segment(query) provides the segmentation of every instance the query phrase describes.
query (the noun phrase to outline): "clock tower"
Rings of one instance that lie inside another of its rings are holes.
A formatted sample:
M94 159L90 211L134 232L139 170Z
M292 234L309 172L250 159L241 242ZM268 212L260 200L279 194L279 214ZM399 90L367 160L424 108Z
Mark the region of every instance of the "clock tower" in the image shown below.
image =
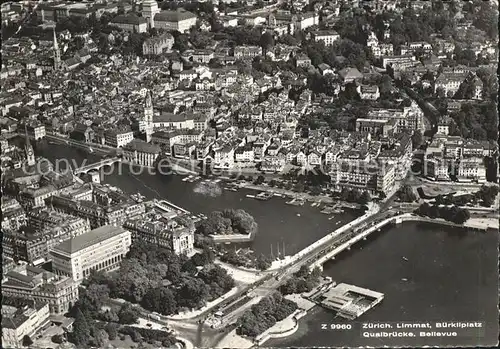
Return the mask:
M154 18L156 14L160 12L157 1L153 0L144 0L142 3L142 17L146 19L148 24L148 29L154 28L155 27L155 23Z
M149 89L146 95L144 106L144 118L146 137L146 141L150 143L152 132L153 134L153 118L154 112L152 100L151 92Z
M32 166L36 164L35 157L33 148L31 145L27 130L27 128L25 125L25 134L26 140L25 149L25 153L27 161L28 166Z

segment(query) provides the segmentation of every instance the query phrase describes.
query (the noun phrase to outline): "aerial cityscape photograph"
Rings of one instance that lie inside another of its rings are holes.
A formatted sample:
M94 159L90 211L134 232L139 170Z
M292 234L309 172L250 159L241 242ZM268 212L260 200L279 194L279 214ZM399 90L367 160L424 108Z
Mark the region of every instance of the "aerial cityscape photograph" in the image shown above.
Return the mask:
M498 0L167 0L1 1L2 26L1 115L2 348L68 349L85 348L217 348L497 347L499 336L499 302L498 67Z

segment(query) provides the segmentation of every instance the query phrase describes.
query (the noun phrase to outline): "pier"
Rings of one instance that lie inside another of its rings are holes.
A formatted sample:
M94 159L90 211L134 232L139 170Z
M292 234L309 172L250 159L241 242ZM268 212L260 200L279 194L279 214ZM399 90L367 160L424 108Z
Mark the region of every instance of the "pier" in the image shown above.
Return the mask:
M185 214L190 214L190 212L166 200L154 200L153 203L155 207L165 212L170 213L173 211L176 211Z
M322 307L336 311L337 315L350 320L353 320L372 308L383 300L385 294L349 284L342 283L328 289L319 296L317 302Z

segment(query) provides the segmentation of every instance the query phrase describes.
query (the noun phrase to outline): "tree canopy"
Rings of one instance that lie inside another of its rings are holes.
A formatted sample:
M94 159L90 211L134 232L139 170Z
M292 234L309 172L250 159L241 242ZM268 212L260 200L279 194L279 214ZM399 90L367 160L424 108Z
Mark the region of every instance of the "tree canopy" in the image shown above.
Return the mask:
M280 293L276 292L271 295L264 298L257 304L253 305L250 310L248 310L237 320L237 334L255 337L272 326L278 321L282 320L294 312L297 308L297 304L294 302L284 298Z
M208 215L207 219L200 222L197 226L196 232L206 236L213 235L236 234L254 234L257 232L258 226L253 217L245 211L240 209L235 210L233 209L229 209L222 211L215 211Z
M468 210L463 208L460 208L456 206L449 206L429 205L428 203L424 203L414 212L422 216L426 216L430 218L441 218L454 223L458 224L462 224L466 222L470 218L470 214Z
M84 293L85 297L80 300L81 305L95 314L107 297L122 298L133 303L141 304L145 309L156 311L166 315L176 313L182 308L197 308L229 291L234 285L234 280L227 273L225 269L213 264L214 254L209 247L204 247L201 253L194 256L190 259L183 255L179 256L167 249L155 245L137 241L131 248L119 271L113 275L98 273L91 275L88 288ZM117 315L110 312L100 313L100 319L113 320L117 317L120 323L130 324L136 321L138 314L135 308L129 304L121 308ZM198 273L197 265L203 266L202 270Z

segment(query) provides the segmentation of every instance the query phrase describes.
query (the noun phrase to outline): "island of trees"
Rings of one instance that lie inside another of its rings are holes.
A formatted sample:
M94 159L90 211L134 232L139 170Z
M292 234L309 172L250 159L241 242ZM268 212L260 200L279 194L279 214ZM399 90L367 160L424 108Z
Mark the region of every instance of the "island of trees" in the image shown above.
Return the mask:
M493 205L495 199L498 194L499 190L497 186L489 186L483 185L480 189L476 194L476 199L477 197L480 201L481 199L481 204L486 207L491 207L489 206Z
M258 226L254 218L247 212L241 209L227 209L222 211L215 211L209 214L207 219L199 222L196 228L196 233L200 234L204 236L217 235L244 234L245 235L249 234L253 235L258 231Z
M396 195L399 200L403 202L413 202L417 200L417 197L411 186L405 184L397 191Z

